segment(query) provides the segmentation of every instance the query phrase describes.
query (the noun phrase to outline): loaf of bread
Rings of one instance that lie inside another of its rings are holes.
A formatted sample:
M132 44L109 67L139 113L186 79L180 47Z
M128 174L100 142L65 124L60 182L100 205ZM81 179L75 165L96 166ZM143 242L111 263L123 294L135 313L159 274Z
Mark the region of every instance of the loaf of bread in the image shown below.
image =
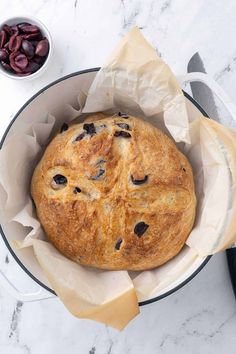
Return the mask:
M69 126L64 123L60 131L50 143L34 172L31 185L31 191L36 207L38 217L50 242L65 256L83 265L110 270L145 270L159 266L171 259L181 250L193 226L195 215L196 201L192 171L190 164L171 139L152 125L135 117L120 113L116 115L108 116L102 113L91 114L84 123Z

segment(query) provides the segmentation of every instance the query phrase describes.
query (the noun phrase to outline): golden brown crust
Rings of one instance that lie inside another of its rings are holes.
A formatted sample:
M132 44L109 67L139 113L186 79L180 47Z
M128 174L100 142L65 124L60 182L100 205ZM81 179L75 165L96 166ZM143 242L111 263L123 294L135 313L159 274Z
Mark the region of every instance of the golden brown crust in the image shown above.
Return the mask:
M38 216L49 239L65 256L84 265L106 269L144 270L159 266L175 256L182 248L192 228L195 216L196 200L191 166L184 155L178 151L174 143L163 133L148 123L131 116L124 118L116 115L107 117L103 114L93 114L87 119L87 123L93 122L97 133L85 134L83 123L70 126L68 130L58 134L49 145L34 172L31 186L32 196L36 205ZM67 184L59 185L52 180L55 175L66 176Z

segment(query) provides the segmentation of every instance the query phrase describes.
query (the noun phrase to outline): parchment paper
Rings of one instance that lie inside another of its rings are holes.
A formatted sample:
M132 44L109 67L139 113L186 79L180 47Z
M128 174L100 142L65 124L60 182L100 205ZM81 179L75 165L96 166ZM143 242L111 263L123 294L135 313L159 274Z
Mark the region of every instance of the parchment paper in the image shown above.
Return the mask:
M81 111L85 113L108 110L119 110L137 115L167 132L176 142L189 159L193 167L198 204L196 222L185 247L179 255L163 266L153 270L130 275L124 271L100 271L81 266L67 259L48 243L39 222L36 219L29 193L30 181L33 170L50 138L55 131L63 122L52 116L42 117L41 124L34 124L33 119L21 129L20 133L10 137L0 153L0 181L4 194L0 196L2 201L7 197L5 212L9 222L16 221L22 225L32 227L25 240L17 241L17 247L33 246L35 254L51 285L67 308L74 315L81 318L89 318L121 329L139 312L138 307L137 296L140 301L169 285L188 269L199 255L204 256L222 250L236 240L234 222L236 211L235 200L236 152L235 133L201 116L190 123L185 106L185 99L175 77L169 68L157 55L155 51L146 41L138 29L134 28L123 38L104 66L98 73L86 97L81 93L78 98L81 108L79 112L70 106L71 115L69 121L80 115L77 120L82 120Z

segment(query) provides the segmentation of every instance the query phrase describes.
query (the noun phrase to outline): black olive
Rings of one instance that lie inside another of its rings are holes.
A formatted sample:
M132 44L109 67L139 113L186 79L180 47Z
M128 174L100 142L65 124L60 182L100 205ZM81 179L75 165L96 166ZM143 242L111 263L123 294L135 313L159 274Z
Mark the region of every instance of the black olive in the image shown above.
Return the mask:
M149 226L149 225L142 221L140 222L139 223L135 225L134 229L134 233L139 237L140 237L145 233Z
M100 168L97 175L90 178L93 180L98 180L105 172L105 170Z
M60 133L64 132L64 131L68 130L69 127L67 123L63 123L62 127L61 125Z
M96 130L94 124L95 123L86 123L83 125L83 129L85 130L87 134L92 135L96 134Z
M118 116L119 116L125 119L129 118L130 117L126 114L121 112L118 112Z
M60 174L58 174L54 176L53 179L56 184L63 185L67 184L67 178L64 176Z
M148 175L145 176L144 179L138 180L134 179L134 178L131 174L131 180L134 185L140 185L148 181Z
M75 141L79 141L83 139L85 137L86 133L84 132L82 133L76 137Z
M124 123L117 123L117 127L118 125L121 129L130 130L130 126L128 124Z
M115 246L115 250L120 250L121 245L123 241L122 238L119 238L116 243Z
M73 191L74 194L80 193L81 191L82 190L78 187L75 187Z
M101 164L106 163L106 160L105 160L101 158L102 159L100 159L96 162L96 166L99 166Z
M119 137L130 138L131 136L131 134L125 131L116 131L114 134L115 137Z

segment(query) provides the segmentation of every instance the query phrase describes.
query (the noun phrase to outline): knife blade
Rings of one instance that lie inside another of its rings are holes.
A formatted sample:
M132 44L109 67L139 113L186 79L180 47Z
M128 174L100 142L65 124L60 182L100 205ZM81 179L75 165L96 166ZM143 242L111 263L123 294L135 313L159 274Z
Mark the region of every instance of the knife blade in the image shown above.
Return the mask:
M215 102L214 97L211 91L204 83L198 82L191 82L190 85L192 93L193 98L199 103L209 116L214 118L215 120L219 121L219 114L217 110L217 107ZM231 280L232 285L235 297L236 299L236 243L232 247L226 250L227 261ZM187 73L194 72L201 72L206 73L206 71L202 59L197 51L191 58L188 63L187 68Z

